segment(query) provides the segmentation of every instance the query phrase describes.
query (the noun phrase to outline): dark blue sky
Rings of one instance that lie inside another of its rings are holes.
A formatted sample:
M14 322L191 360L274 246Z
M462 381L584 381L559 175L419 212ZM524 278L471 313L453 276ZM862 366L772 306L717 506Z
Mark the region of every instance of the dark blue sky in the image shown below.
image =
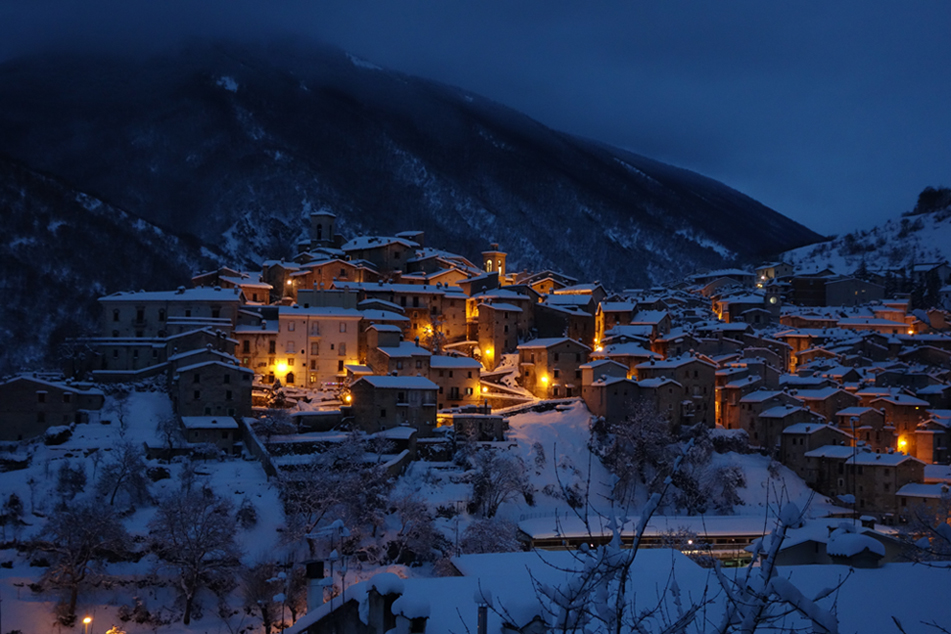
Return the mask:
M494 0L363 1L231 0L227 2L6 0L0 3L0 59L50 46L104 46L124 50L172 44L182 35L242 36L305 35L335 44L378 64L458 85L518 109L552 127L605 141L721 180L821 233L835 233L871 226L912 207L920 190L929 185L951 185L951 3L941 0L926 2L663 2L607 1L581 2Z

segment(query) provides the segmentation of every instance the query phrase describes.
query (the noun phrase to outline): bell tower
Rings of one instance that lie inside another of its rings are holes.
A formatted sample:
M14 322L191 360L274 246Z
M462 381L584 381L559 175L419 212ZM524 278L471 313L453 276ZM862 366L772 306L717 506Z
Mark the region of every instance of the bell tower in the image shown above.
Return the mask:
M483 262L483 270L488 273L497 272L499 276L499 284L504 286L505 282L506 260L507 254L499 250L499 246L496 242L490 245L490 250L482 252Z
M310 213L310 228L311 248L326 247L332 247L334 244L334 227L336 218L335 214L325 211L318 211Z

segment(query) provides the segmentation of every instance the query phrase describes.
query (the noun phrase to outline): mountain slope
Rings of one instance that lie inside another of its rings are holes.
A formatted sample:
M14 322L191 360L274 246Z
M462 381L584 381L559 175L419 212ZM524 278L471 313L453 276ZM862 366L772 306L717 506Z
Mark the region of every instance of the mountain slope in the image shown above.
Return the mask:
M816 244L792 250L779 256L786 261L804 270L819 270L828 267L841 274L848 274L864 267L871 270L890 269L905 269L915 264L933 263L951 260L951 205L946 204L932 209L915 209L872 229L853 232Z
M0 68L0 150L162 225L193 234L222 248L236 264L291 254L308 210L325 207L338 214L340 231L348 234L424 230L430 243L474 257L492 241L510 252L510 269L550 266L616 287L647 284L739 258L759 257L818 240L818 235L719 182L636 155L553 131L518 113L462 90L384 70L339 52L304 46L249 47L221 44L193 44L176 53L144 60L83 56L52 56L10 61Z
M212 266L216 257L191 239L183 239L124 211L74 189L56 178L41 174L13 161L0 156L0 215L4 220L4 230L0 238L0 288L6 301L0 316L0 373L40 366L56 356L49 346L68 336L94 333L98 317L97 297L114 291L144 288L166 288L188 283L193 270Z

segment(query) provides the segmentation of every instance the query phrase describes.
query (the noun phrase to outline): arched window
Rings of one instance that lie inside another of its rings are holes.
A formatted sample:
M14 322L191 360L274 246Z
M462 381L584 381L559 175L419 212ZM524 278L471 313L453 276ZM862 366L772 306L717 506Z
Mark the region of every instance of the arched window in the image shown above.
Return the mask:
M322 238L322 224L318 224L317 227L316 236L317 240L321 240Z
M293 372L289 372L286 376L286 384L294 384L295 380L295 377Z

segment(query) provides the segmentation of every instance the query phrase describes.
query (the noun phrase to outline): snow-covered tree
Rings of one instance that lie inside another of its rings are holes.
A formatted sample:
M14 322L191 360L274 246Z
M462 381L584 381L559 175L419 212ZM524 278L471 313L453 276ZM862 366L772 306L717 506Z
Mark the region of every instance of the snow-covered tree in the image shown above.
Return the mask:
M134 443L127 441L121 441L113 449L103 466L96 485L97 494L104 498L108 497L109 505L113 506L117 497L120 492L124 494L130 506L149 500L149 481L146 474L145 456L143 450Z
M2 525L3 535L3 539L6 540L6 529L8 525L13 527L14 538L18 537L22 524L22 519L24 512L24 506L22 501L16 493L11 493L4 503L0 517L0 525Z
M496 450L487 448L476 452L471 459L473 469L471 477L473 489L472 497L473 503L483 517L491 518L495 515L502 503L512 500L521 495L527 499L531 497L532 491L526 468L521 459Z
M181 426L175 417L166 417L161 420L158 425L158 430L159 434L162 439L165 452L165 461L170 462L174 454L175 449L184 444L184 438L182 433Z
M181 489L172 493L162 501L149 526L153 550L165 566L174 572L178 590L184 602L183 623L189 624L198 591L205 587L218 592L229 590L241 553L235 542L236 523L232 504L207 488L187 490Z
M920 563L951 560L951 495L945 495L931 503L919 505L911 509L906 524L902 526L899 534L905 544L904 557L909 560Z
M815 634L833 634L838 631L838 619L832 611L819 605L820 601L834 594L838 587L831 587L823 590L813 598L806 597L790 580L777 574L776 560L789 528L801 526L803 513L796 504L787 501L778 514L774 530L755 544L752 561L743 574L728 578L719 567L715 567L721 588L727 596L727 607L717 627L709 629L718 633L737 632L748 634L757 631L788 631L785 626L791 613L797 613L805 619ZM761 565L753 565L761 558Z
M521 545L517 537L517 525L509 520L496 517L473 521L463 532L459 542L459 550L465 554L476 554L510 552L521 550Z
M270 443L273 436L285 434L292 434L296 432L296 428L285 410L279 409L273 409L268 411L267 415L255 421L252 426L256 434L264 438L265 443Z
M598 420L593 427L592 449L617 478L613 493L616 502L623 506L631 502L639 485L649 485L667 473L677 454L676 441L671 432L669 423L657 410L653 404L645 400L639 400L630 406L627 416L622 420L614 421Z
M361 437L355 434L313 457L309 463L296 470L282 473L278 481L289 530L287 535L294 540L307 538L311 554L315 554L315 541L309 536L321 525L340 519L345 525L367 531L374 536L382 524L392 483L381 464L364 462L364 443Z
M638 604L632 588L633 569L649 520L661 506L663 497L673 490L676 476L684 466L694 443L689 440L670 466L670 471L644 505L636 522L631 546L622 546L621 529L627 518L611 514L603 519L612 537L608 544L593 549L584 543L577 552L574 565L563 570L567 580L559 584L534 583L540 608L552 632L588 634L618 634L630 632L641 634L679 633L778 632L807 631L830 634L837 632L836 614L819 603L835 594L837 588L825 589L812 599L805 596L787 579L776 574L776 558L788 528L802 524L802 514L794 504L785 504L777 515L777 524L772 533L759 542L761 549L754 553L754 560L745 571L730 578L714 563L716 579L700 596L686 596L681 593L673 570L659 590L660 602ZM726 596L725 608L719 617L713 613L714 597ZM798 622L788 618L795 613L802 617ZM504 617L504 606L494 608ZM672 540L687 536L675 535Z
M392 501L391 514L396 520L398 529L394 538L387 545L388 557L391 561L408 564L433 561L438 553L437 549L447 541L436 528L433 517L425 500L415 495L407 495L398 497Z
M279 570L277 564L271 561L265 561L243 569L241 573L241 594L246 610L252 614L256 612L260 614L266 634L270 634L275 623L280 621L281 603L273 598L283 592L283 580L277 577Z
M85 491L87 480L86 470L83 463L78 463L75 464L71 461L63 461L57 471L56 486L56 491L60 496L62 505L63 505Z
M38 536L31 544L32 548L45 554L50 564L43 576L42 582L54 588L65 590L69 596L62 606L61 621L70 626L75 620L75 611L79 590L84 583L92 580L101 573L101 565L105 560L121 557L128 552L131 542L126 530L111 508L91 500L74 500L71 504L55 511L48 518L46 524Z

